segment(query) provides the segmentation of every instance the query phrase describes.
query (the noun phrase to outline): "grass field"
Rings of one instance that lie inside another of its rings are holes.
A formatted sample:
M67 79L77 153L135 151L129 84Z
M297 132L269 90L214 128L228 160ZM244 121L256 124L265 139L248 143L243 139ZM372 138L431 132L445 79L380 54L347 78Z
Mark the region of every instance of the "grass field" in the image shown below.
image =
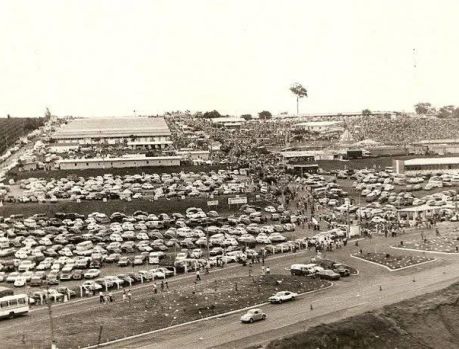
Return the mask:
M390 268L391 270L395 270L419 264L425 262L434 260L434 258L424 256L402 255L394 255L387 253L381 253L365 252L361 254L359 253L353 254L353 256L364 260L379 264L386 267Z
M91 344L97 344L99 331L102 325L102 342L139 333L150 331L239 309L267 301L268 297L278 291L286 289L294 292L301 293L320 289L330 285L328 281L281 275L267 275L263 276L230 278L208 282L204 280L177 288L172 288L154 295L153 288L142 298L133 298L132 302L122 302L119 298L113 303L82 308L80 312L61 316L55 323L55 335L58 348L74 348ZM49 341L49 334L46 323L35 322L19 333L12 333L2 340L2 345L8 348L43 348ZM25 334L25 343L22 342L22 334Z

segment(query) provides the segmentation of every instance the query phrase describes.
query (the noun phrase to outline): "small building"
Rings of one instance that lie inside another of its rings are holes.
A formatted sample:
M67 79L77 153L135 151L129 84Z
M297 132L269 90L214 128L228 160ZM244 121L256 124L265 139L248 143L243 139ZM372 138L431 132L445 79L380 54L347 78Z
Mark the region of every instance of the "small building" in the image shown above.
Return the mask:
M210 152L207 150L200 150L184 149L180 149L180 150L176 152L176 155L180 156L184 159L193 160L200 160L205 161L209 160L210 156Z
M211 119L213 125L221 125L227 128L239 128L246 122L245 119L237 117L218 117L220 118L215 118Z
M343 131L343 127L341 122L339 121L311 121L307 122L302 122L295 125L296 129L297 128L303 129L310 132L325 133L337 132L341 132Z
M57 166L62 170L74 170L110 168L148 167L167 166L180 166L180 164L182 157L178 156L161 156L159 157L133 157L129 158L125 157L117 158L94 158L86 159L82 158L76 159L66 159L57 161Z
M419 153L423 154L427 154L427 153L440 155L459 154L459 139L436 139L432 140L425 140L418 142L414 143L411 145L415 150L419 149Z
M393 167L396 173L401 174L410 174L414 175L421 174L449 173L455 173L459 172L459 157L445 157L441 158L418 158L406 160L393 160Z

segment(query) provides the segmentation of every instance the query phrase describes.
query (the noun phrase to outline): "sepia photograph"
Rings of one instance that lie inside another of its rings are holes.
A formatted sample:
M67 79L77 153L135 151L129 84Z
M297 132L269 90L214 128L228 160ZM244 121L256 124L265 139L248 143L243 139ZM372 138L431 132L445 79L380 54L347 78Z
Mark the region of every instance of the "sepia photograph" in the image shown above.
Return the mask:
M0 0L0 349L459 349L459 90L455 86L459 81L459 2L451 0L326 0Z

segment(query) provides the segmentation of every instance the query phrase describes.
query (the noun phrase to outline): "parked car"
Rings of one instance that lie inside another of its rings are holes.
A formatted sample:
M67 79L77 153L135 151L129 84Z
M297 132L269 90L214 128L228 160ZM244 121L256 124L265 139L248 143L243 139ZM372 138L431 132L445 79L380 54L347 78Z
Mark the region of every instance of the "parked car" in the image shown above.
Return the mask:
M87 279L92 279L97 278L100 274L100 270L96 269L89 269L88 271L84 273L84 278Z
M326 270L319 271L316 275L321 279L330 280L339 280L340 278L340 274L337 273L332 270L328 269L324 269Z

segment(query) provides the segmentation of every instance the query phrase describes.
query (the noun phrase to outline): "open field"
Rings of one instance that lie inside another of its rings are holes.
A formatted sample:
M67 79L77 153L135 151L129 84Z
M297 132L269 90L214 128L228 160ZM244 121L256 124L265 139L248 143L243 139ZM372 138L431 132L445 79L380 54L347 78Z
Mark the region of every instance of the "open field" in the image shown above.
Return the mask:
M264 347L267 349L326 349L350 348L354 349L379 348L419 349L434 348L459 348L459 333L456 325L459 320L459 283L455 283L446 289L416 297L402 302L387 306L381 309L329 324L325 324L314 327L307 331L273 341Z

